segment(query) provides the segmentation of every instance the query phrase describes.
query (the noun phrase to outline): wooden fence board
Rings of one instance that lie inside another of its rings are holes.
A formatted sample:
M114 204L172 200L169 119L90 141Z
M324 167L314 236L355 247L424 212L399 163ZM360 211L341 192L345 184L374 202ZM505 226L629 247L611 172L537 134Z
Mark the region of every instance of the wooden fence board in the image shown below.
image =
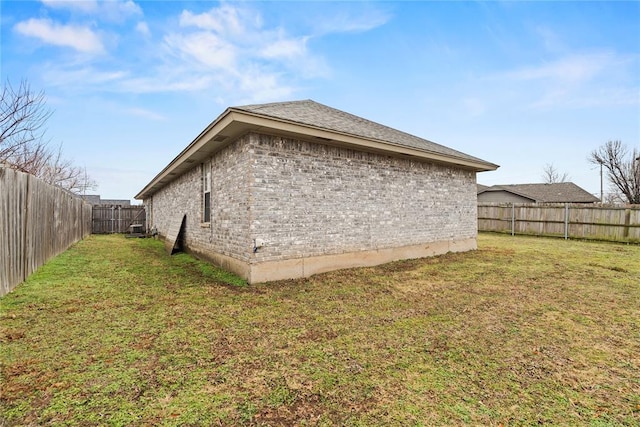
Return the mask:
M623 207L613 207L594 205L566 204L478 204L478 230L483 231L489 231L547 236L564 236L571 238L605 240L623 242L640 243L640 205L635 205Z
M3 236L0 240L0 295L4 295L12 288L12 284L21 282L24 278L24 246L23 231L24 217L23 202L26 190L26 178L13 170L0 167L0 224Z
M92 214L92 233L97 234L122 233L130 232L130 226L134 224L142 225L142 230L146 230L146 218L144 206L94 206Z
M87 236L91 230L91 206L80 198L57 187L52 186L28 174L0 167L0 296L9 292L49 259L65 250L72 244Z

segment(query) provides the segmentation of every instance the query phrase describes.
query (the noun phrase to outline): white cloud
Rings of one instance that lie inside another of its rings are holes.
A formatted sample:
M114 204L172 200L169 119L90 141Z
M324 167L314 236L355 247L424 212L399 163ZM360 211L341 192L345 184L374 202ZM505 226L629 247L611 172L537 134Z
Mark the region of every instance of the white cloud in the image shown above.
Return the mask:
M573 108L638 104L640 101L637 97L637 71L640 57L619 55L613 52L593 52L580 54L571 54L540 65L525 67L504 74L498 78L505 79L505 83L513 88L517 88L516 92L528 98L523 104L536 109L547 109L561 106Z
M186 67L179 67L171 70L162 70L149 75L123 79L116 85L111 85L111 90L129 93L138 93L179 92L200 92L210 89L218 81L214 76L201 74L197 73Z
M95 0L41 0L42 3L48 7L56 9L65 9L76 13L94 16L97 19L115 22L122 22L128 18L143 15L142 10L133 0L103 0L99 1Z
M325 73L327 68L322 59L310 53L307 47L309 36L303 35L292 36L283 27L266 27L259 13L242 5L224 3L203 13L196 14L184 9L179 18L180 29L176 29L164 37L165 47L172 57L182 59L181 68L187 69L191 80L199 75L209 75L209 82L215 82L217 90L239 91L239 95L248 94L252 100L272 97L280 98L292 94L294 86L289 82L302 78L316 77Z
M243 103L249 103L262 102L277 99L284 99L290 97L295 90L293 86L282 82L282 77L276 73L271 72L255 67L256 68L246 70L238 76L238 86L242 93L246 94Z
M106 85L113 86L115 83L127 78L128 74L123 71L108 71L98 70L89 66L82 66L77 69L75 65L64 67L54 64L47 64L43 76L51 85L60 86L78 87L81 81L83 85L92 86L97 86Z
M141 21L137 23L135 28L137 32L147 37L151 35L150 29L149 28L146 22L142 21Z
M101 4L101 12L111 19L116 20L124 19L130 17L141 16L143 13L141 8L134 1L130 0L124 1L103 1Z
M363 7L356 10L346 9L322 16L322 19L317 19L314 24L318 33L323 34L351 32L365 32L381 26L385 24L391 19L392 15L379 8L366 7L362 4Z
M607 53L596 53L594 54L572 55L534 67L526 67L507 74L508 77L517 80L551 80L571 84L578 84L590 80L602 71L614 59L612 55Z
M261 51L261 55L266 58L284 58L301 57L307 54L307 43L308 37L301 37L299 38L278 39L263 47Z
M165 43L171 50L188 59L192 59L212 69L234 70L236 63L236 46L210 32L198 32L187 34L171 34L165 37Z
M253 24L254 27L260 27L261 21L257 14L247 9L243 9L237 6L232 6L228 4L223 4L218 8L214 8L207 12L200 14L194 14L187 10L182 11L179 22L182 27L194 27L205 30L210 30L220 34L235 35L239 35L245 32L245 23Z
M567 110L640 106L638 73L640 69L640 55L623 54L613 51L591 51L558 56L552 60L483 76L470 75L467 80L460 82L459 93L453 88L452 99L456 99L456 106L470 118L484 116L491 114L510 114L515 111L520 111L540 113L551 112L562 114Z
M84 13L91 13L95 12L98 8L98 0L40 0L43 4L50 8L65 9L76 11Z
M146 19L137 18L129 33L112 31L113 27L101 22L105 18L99 15L109 7L129 17L143 14L133 1L86 1L81 4L44 0L47 6L73 11L73 19L90 19L103 25L102 39L87 26L60 25L48 20L33 21L47 24L48 32L28 30L22 26L15 28L53 44L69 46L83 52L102 52L108 48L113 55L100 57L101 63L83 61L74 63L48 64L44 76L53 86L73 85L75 90L103 90L112 92L149 93L185 91L207 93L210 99L243 99L252 101L273 100L291 96L304 80L327 76L331 73L323 57L311 49L309 42L313 37L321 37L315 30L305 25L300 26L297 17L291 26L279 20L276 26L265 22L259 11L247 3L223 3L202 13L185 10L167 21L171 26L157 26L152 35ZM331 31L355 31L364 30L385 21L381 16L367 11L362 19L355 19L355 15L344 15L340 24L333 25ZM58 30L83 28L86 34L60 39ZM141 33L146 39L142 46L137 45ZM346 18L353 16L355 21Z
M638 96L638 88L608 87L591 87L584 90L573 90L570 88L560 88L550 89L542 92L538 98L528 105L535 109L547 109L562 106L572 108L583 108L625 106L630 106L635 105L640 107L640 99Z
M138 108L131 108L127 110L130 114L140 117L156 121L163 121L167 119L165 116L146 109Z
M17 23L14 28L20 34L36 38L48 44L72 48L80 52L97 54L104 52L104 46L99 36L88 27L84 26L70 25L62 25L48 19L39 19L34 18Z

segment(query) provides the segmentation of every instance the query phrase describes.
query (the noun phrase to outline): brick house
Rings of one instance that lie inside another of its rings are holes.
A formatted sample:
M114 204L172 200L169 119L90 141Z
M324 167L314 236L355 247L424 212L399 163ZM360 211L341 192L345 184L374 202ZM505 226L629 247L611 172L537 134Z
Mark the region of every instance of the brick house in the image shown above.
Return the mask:
M170 249L176 245L237 274L251 283L306 276L335 269L375 265L395 260L423 257L454 251L476 249L477 223L476 172L496 170L496 165L426 140L312 101L307 100L228 108L136 195L147 206L147 224L156 228L160 236L165 238Z

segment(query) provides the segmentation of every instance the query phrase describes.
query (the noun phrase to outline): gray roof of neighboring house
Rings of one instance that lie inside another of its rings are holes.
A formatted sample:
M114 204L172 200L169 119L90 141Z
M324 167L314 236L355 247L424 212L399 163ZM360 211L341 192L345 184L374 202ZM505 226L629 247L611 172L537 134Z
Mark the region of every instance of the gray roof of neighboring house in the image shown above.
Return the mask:
M102 199L100 195L81 195L80 197L90 204L95 205L111 205L128 206L132 205L129 199Z
M433 142L392 128L337 109L318 103L312 100L295 101L249 105L234 107L230 109L248 112L341 133L377 140L393 144L478 162L489 163L483 160Z
M485 192L504 191L532 199L539 203L593 203L601 201L597 197L571 182L564 182L562 183L553 183L547 184L543 183L525 184L496 185L483 189L478 188L478 194Z
M479 193L489 188L491 187L480 184L477 184L477 192Z

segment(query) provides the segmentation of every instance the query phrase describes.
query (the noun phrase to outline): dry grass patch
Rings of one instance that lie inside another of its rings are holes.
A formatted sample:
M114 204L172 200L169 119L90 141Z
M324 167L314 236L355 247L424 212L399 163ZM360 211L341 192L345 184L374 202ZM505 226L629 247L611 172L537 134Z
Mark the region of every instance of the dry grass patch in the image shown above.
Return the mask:
M638 425L640 416L640 246L482 234L477 251L324 274L305 279L250 286L186 255L168 257L157 240L127 240L119 236L92 236L47 264L25 283L0 300L0 405L0 425L76 425L95 424L118 425L526 425L535 424Z

